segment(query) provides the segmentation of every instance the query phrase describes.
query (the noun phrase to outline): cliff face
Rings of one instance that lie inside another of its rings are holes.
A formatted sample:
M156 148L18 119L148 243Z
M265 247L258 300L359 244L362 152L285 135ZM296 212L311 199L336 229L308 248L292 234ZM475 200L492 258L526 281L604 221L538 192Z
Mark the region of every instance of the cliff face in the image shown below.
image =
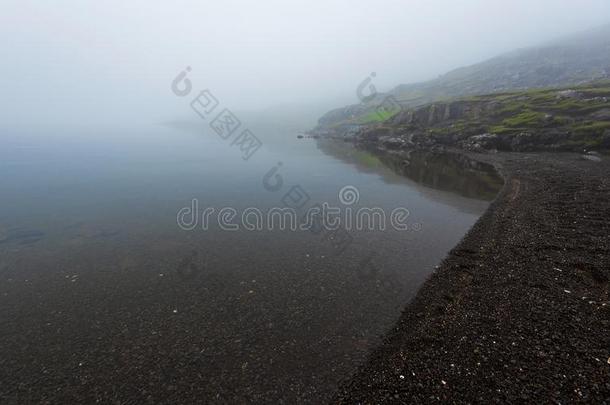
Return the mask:
M459 100L451 102L434 103L426 106L411 110L403 111L387 121L393 125L415 125L430 126L439 125L449 121L464 120L478 121L484 115L492 114L501 107L501 103L491 100Z
M565 89L532 90L471 97L448 102L440 102L409 110L404 110L385 122L362 127L355 136L358 142L371 144L376 143L391 149L397 149L405 147L442 145L475 150L489 149L519 151L551 150L556 151L580 151L584 149L610 149L610 81L600 81L588 85Z

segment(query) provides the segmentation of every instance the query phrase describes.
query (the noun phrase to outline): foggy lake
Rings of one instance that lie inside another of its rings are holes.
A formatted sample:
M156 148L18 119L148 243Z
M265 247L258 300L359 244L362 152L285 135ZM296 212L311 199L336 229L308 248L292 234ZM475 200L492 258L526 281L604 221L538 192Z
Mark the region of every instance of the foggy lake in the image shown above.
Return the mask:
M14 361L26 362L29 355L54 356L70 360L52 363L58 375L83 366L111 370L127 362L136 369L156 369L166 364L181 364L166 378L175 388L204 382L211 396L222 393L224 399L256 399L258 395L280 399L323 398L332 393L339 381L349 376L388 329L428 275L485 210L503 182L492 169L458 156L414 151L408 159L361 150L346 142L301 138L277 123L261 122L250 127L265 144L251 159L244 160L235 145L199 128L197 123L170 123L121 132L26 133L12 139L1 153L0 271L3 306L18 322L5 326L5 333L21 333L30 341L32 354L17 346L6 349ZM300 210L321 202L342 208L377 207L387 213L400 206L408 210L407 229L367 229L342 232L280 229L228 230L219 228L212 214L209 228L180 229L176 215L197 200L199 209L231 207L239 213L250 207L264 211L293 202L285 196L298 185L304 205ZM349 186L357 199L343 202L340 192ZM132 375L134 386L148 383L145 372Z

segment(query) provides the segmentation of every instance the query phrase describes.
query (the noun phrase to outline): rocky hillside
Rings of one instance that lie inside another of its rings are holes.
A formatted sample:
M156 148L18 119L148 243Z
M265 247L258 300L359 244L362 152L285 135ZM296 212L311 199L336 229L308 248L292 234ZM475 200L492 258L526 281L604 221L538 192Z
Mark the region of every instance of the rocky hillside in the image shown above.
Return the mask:
M518 50L475 65L454 70L436 79L427 82L397 86L389 93L405 108L412 108L442 100L473 95L497 93L527 89L579 85L591 81L610 77L610 25L568 37L537 47ZM331 111L319 120L320 128L327 128L340 125L369 123L380 120L380 115L374 113L378 106L378 99L365 103L341 108Z
M403 111L381 123L364 125L349 135L362 144L377 144L389 149L407 148L421 146L427 147L440 145L475 150L533 151L540 150L565 151L600 150L610 150L610 80L603 80L586 85L563 88L532 90L460 98L452 101L432 103L422 107Z

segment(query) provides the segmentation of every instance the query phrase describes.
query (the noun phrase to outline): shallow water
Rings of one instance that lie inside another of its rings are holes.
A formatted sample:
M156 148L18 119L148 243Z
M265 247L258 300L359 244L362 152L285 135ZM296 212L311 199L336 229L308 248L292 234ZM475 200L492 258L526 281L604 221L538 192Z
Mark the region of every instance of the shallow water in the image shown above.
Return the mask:
M237 401L278 400L323 400L361 363L434 268L483 213L502 181L488 168L455 156L416 152L407 158L366 152L344 143L296 138L296 133L268 124L251 127L265 145L247 162L233 144L194 127L174 124L109 133L74 132L53 136L37 134L12 134L1 140L0 157L0 269L3 334L0 339L6 378L27 386L42 377L59 386L73 386L79 378L86 393L96 387L138 396L182 398L197 394L200 400ZM198 201L198 209L232 207L239 213L251 206L262 211L286 205L286 192L297 185L308 200L302 210L322 201L341 208L379 207L387 214L399 206L409 209L408 230L291 231L275 229L226 231L212 221L208 229L182 230L177 223L177 213ZM339 200L339 192L347 186L358 195L352 206Z

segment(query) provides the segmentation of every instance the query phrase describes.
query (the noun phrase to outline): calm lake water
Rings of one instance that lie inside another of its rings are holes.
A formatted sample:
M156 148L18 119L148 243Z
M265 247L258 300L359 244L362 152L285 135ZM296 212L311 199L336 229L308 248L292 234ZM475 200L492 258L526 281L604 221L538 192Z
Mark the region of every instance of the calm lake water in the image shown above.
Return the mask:
M413 152L408 158L365 152L345 143L297 138L295 133L270 124L251 127L265 144L249 161L244 161L238 148L191 125L173 123L132 130L70 132L52 136L34 133L10 134L0 140L0 276L2 381L16 391L55 388L81 393L84 399L124 397L174 401L195 396L205 402L316 402L324 400L362 363L435 267L482 214L501 185L501 179L486 167L455 156ZM408 230L373 230L342 233L280 230L226 231L214 226L186 231L177 227L176 214L197 199L200 209L230 207L240 211L252 206L263 211L285 204L284 196L295 185L308 195L308 206L323 202L345 208L338 195L346 185L359 193L353 208L378 207L388 214L397 206L409 209ZM283 185L274 191L265 186L264 178L277 164Z

